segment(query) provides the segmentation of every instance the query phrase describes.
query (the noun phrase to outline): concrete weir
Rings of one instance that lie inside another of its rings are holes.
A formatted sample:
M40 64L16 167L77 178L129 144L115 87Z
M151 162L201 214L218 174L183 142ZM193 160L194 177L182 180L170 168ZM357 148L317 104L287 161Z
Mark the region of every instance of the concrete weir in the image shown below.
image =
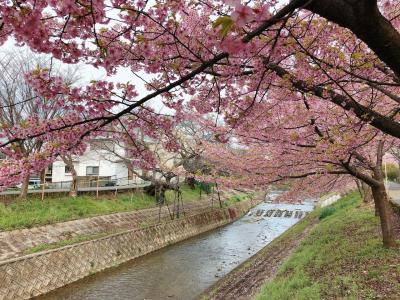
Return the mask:
M309 212L310 211L303 211L299 209L293 210L270 209L266 210L262 209L259 209L253 214L258 217L262 217L289 218L295 218L300 219L306 216Z
M184 218L158 224L141 229L128 230L120 233L93 240L4 261L0 263L0 300L25 299L44 294L92 274L144 255L174 243L219 227L232 222L244 215L252 207L262 200L250 200L245 202L241 202L228 208L211 210Z

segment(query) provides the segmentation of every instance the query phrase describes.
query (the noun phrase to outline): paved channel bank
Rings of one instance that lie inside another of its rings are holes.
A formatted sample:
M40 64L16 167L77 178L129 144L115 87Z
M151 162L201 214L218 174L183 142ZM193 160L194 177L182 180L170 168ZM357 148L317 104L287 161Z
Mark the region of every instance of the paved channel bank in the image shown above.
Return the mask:
M225 209L216 209L172 221L166 222L140 229L129 230L102 238L35 254L25 256L0 263L0 299L25 299L45 293L107 268L112 267L177 242L232 222L244 214L253 206L259 203L262 199L242 202Z
M5 260L22 256L26 254L31 248L45 244L55 243L80 236L108 235L132 229L142 228L146 225L153 225L160 222L158 220L166 220L170 219L170 213L166 206L162 206L161 210L157 207L126 212L115 213L74 220L36 227L9 231L4 231L0 232L0 262ZM191 215L206 211L210 209L210 201L207 199L203 200L195 201L185 203L185 215Z
M68 241L68 240L81 238L81 241L102 237L128 230L144 228L144 227L157 224L161 220L165 221L170 219L170 208L164 205L160 208L156 207L124 212L120 212L89 217L28 228L4 231L0 231L0 262L39 251L31 251L46 245ZM212 201L208 195L200 200L185 202L182 210L186 216L208 211L211 207ZM236 195L243 195L242 192L231 190L221 191L221 200L225 201Z

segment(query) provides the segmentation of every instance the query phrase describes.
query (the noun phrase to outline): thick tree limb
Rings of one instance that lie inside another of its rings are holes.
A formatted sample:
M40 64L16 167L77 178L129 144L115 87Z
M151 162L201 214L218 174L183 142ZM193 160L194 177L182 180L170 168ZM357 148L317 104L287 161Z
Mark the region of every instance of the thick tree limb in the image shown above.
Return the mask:
M396 75L400 78L400 34L386 18L380 13L376 0L312 0L305 8L310 11L318 14L332 22L349 29L359 38L369 46L381 60L389 66Z
M394 137L400 138L400 123L397 122L367 107L360 104L351 99L332 90L328 90L321 86L308 85L305 81L297 79L297 78L283 68L274 63L268 63L265 67L275 72L279 77L288 79L295 88L300 91L306 93L311 93L323 99L325 99L339 106L348 111L352 111L361 120L369 123L376 128Z

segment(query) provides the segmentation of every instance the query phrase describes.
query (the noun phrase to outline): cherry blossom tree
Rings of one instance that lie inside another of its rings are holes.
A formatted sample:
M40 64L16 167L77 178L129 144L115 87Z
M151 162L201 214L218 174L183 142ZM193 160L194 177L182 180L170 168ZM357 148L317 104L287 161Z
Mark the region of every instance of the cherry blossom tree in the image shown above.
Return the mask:
M47 121L52 119L57 115L61 115L62 111L54 108L52 101L47 101L42 97L36 93L32 87L25 83L24 74L37 67L47 68L56 74L61 72L59 64L54 64L47 58L35 55L27 51L21 51L21 53L7 51L1 54L0 61L0 121L2 127L2 131L7 137L11 137L16 133L12 130L17 126L24 128L33 117ZM26 164L26 159L31 156L40 155L44 144L43 140L39 139L25 139L14 143L4 154L18 160L23 164ZM22 169L22 181L20 197L26 199L28 188L30 171ZM64 68L63 73L64 80L73 83L77 81L76 69ZM41 176L42 184L44 184L44 169L35 169Z
M375 151L371 146L366 154L362 155L357 151L354 159L350 153L344 161L342 154L342 159L322 158L319 151L310 152L299 149L283 150L279 147L274 154L273 147L265 147L257 154L253 146L244 152L230 149L223 151L219 150L211 153L209 159L213 161L225 172L226 176L218 179L223 183L236 186L240 184L251 187L277 183L287 183L290 187L289 192L285 195L287 200L293 199L298 200L303 197L318 196L329 191L344 191L352 182L352 177L360 180L371 188L376 211L380 218L383 237L383 242L386 247L396 247L397 234L399 223L399 217L393 209L384 185L384 176L382 169L383 143L377 145ZM271 154L267 159L265 154L267 150Z
M180 1L84 0L80 1L29 0L25 1L0 1L0 44L13 37L18 45L26 45L36 52L47 54L67 64L84 63L105 70L110 77L123 67L132 74L132 81L115 83L110 80L93 81L86 86L74 87L40 67L25 75L28 82L43 99L55 99L62 95L62 101L55 101L55 107L64 112L62 116L48 120L35 117L6 131L0 131L0 152L11 154L13 145L26 140L39 139L45 144L40 153L30 156L22 163L12 154L2 163L0 181L4 187L11 185L36 168L42 168L57 157L78 149L84 140L122 126L133 136L139 132L159 138L160 128L170 148L180 147L169 138L174 127L186 118L186 112L191 111L197 116L214 115L216 124L223 122L228 130L214 127L216 141L227 142L230 131L236 139L247 132L258 140L263 129L274 129L267 135L268 147L254 147L252 139L246 138L241 142L255 151L253 159L258 160L266 156L285 157L288 146L296 148L288 154L294 162L285 166L284 174L297 174L299 166L313 170L305 179L321 173L332 176L319 177L321 186L345 173L369 182L380 211L381 221L389 224L385 215L387 201L381 183L378 168L380 157L387 144L395 144L400 135L399 108L400 61L399 2L389 0L344 0L238 1ZM158 115L147 103L155 98L174 111L174 118ZM149 94L139 97L134 80L144 80ZM387 245L392 246L391 227L382 224ZM256 177L243 174L261 184L269 178L254 169ZM250 116L261 128L246 131ZM295 130L288 130L293 122L290 115L307 124L297 124ZM300 154L304 160L299 164L294 158ZM153 156L141 157L151 163ZM143 72L150 76L150 81L142 77ZM132 156L139 155L139 151L133 151ZM370 159L370 152L376 154Z
M198 161L201 154L195 151L199 148L194 146L199 142L196 132L192 131L187 122L180 124L167 133L164 127L156 127L156 122L152 122L150 135L138 130L128 130L125 124L129 124L129 120L122 119L119 126L113 126L111 130L103 133L103 136L110 134L114 139L112 143L102 145L101 150L112 155L108 159L112 161L123 162L132 174L144 181L152 183L146 190L149 194L165 199L165 192L168 190L174 190L178 191L183 182L182 178L189 174L196 173L198 168L202 166ZM172 119L167 116L163 117Z
M133 84L113 84L103 81L78 89L67 86L58 78L50 78L46 71L38 70L28 75L29 82L46 97L53 97L60 93L70 95L70 100L59 104L60 108L71 111L63 119L40 123L33 131L19 129L22 133L8 139L2 146L6 147L19 140L35 138L52 139L54 135L63 136L60 132L72 128L67 148L101 128L115 122L123 116L142 109L148 100L161 96L165 104L179 111L185 95L191 95L193 105L201 105L203 113L224 111L228 105L234 105L244 114L255 100L260 102L280 76L289 82L285 88L313 94L325 101L329 101L356 115L362 122L366 122L393 136L399 136L396 90L397 86L395 41L382 48L383 38L397 39L397 3L390 1L343 1L335 3L329 1L308 1L294 0L283 6L275 1L241 3L237 1L165 2L157 1L153 4L141 1L42 1L4 2L0 12L2 20L0 37L3 42L12 35L19 44L25 44L38 52L50 54L66 63L74 64L81 61L106 70L111 76L120 67L128 67L136 76L140 70L156 76L153 81L146 83L150 93L139 100ZM382 40L374 40L365 28L373 20L379 20L376 30L382 32ZM51 148L51 158L66 150L61 145ZM368 24L362 26L352 23L351 16ZM316 13L351 30L355 34L333 23L327 22ZM346 6L354 15L341 14L341 9Z
M225 143L204 145L206 158L214 163L214 173L226 174L218 179L221 183L233 185L261 186L279 182L289 183L291 187L286 199L298 199L312 195L318 196L332 190L341 190L353 182L353 178L360 180L371 189L376 211L380 217L383 236L383 242L386 247L396 247L396 234L399 224L399 215L394 211L385 189L382 162L383 155L394 145L398 145L398 140L383 134L373 128L362 124L356 125L356 120L353 115L343 116L338 108L329 104L324 109L329 112L320 117L315 113L322 109L318 100L308 96L299 95L297 108L293 106L292 110L284 109L286 95L282 94L274 101L257 105L257 108L237 122L225 126ZM219 128L218 135L222 132Z

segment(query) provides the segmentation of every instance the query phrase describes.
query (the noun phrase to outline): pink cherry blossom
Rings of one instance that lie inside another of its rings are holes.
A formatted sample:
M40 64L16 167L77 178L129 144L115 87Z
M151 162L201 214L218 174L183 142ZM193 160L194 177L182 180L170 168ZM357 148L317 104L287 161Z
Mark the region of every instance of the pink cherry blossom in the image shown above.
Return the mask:
M379 153L391 147L399 147L400 130L398 50L393 41L400 40L399 1L379 1L378 7L385 21L372 19L357 27L364 10L354 10L355 4L360 5L365 1L345 1L351 10L338 12L344 21L349 11L353 19L339 27L328 13L329 23L316 8L322 1L313 1L307 5L291 8L298 1L256 1L247 3L238 1L164 1L162 5L151 1L105 0L62 1L44 0L10 1L0 0L0 45L14 39L17 46L27 46L36 53L46 54L69 65L85 64L107 72L104 80L73 86L48 70L39 68L26 74L26 79L43 103L30 102L45 109L54 107L61 113L50 119L37 114L28 115L20 122L0 125L0 151L7 156L0 167L0 186L4 189L19 182L26 176L46 167L61 154L81 152L87 139L104 135L129 145L126 153L136 159L133 164L145 169L157 168L159 162L155 153L136 142L143 136L157 142L171 152L179 152L182 145L176 142L180 124L193 121L208 135L205 141L196 140L195 150L211 162L208 173L198 174L199 178L224 184L264 187L277 182L291 183L293 195L316 195L331 189L344 190L354 178L362 178L376 188L381 182L370 177L379 167ZM42 150L24 156L18 144L34 140L43 143ZM164 114L147 104L154 98L171 112ZM112 83L110 78L122 69L128 79L124 82ZM224 22L226 30L223 35L215 27L216 20ZM373 31L358 32L373 23ZM371 37L367 35L371 32L380 32Z
M241 27L254 20L255 18L254 10L247 6L239 4L235 6L235 10L231 15L232 19L237 25Z

